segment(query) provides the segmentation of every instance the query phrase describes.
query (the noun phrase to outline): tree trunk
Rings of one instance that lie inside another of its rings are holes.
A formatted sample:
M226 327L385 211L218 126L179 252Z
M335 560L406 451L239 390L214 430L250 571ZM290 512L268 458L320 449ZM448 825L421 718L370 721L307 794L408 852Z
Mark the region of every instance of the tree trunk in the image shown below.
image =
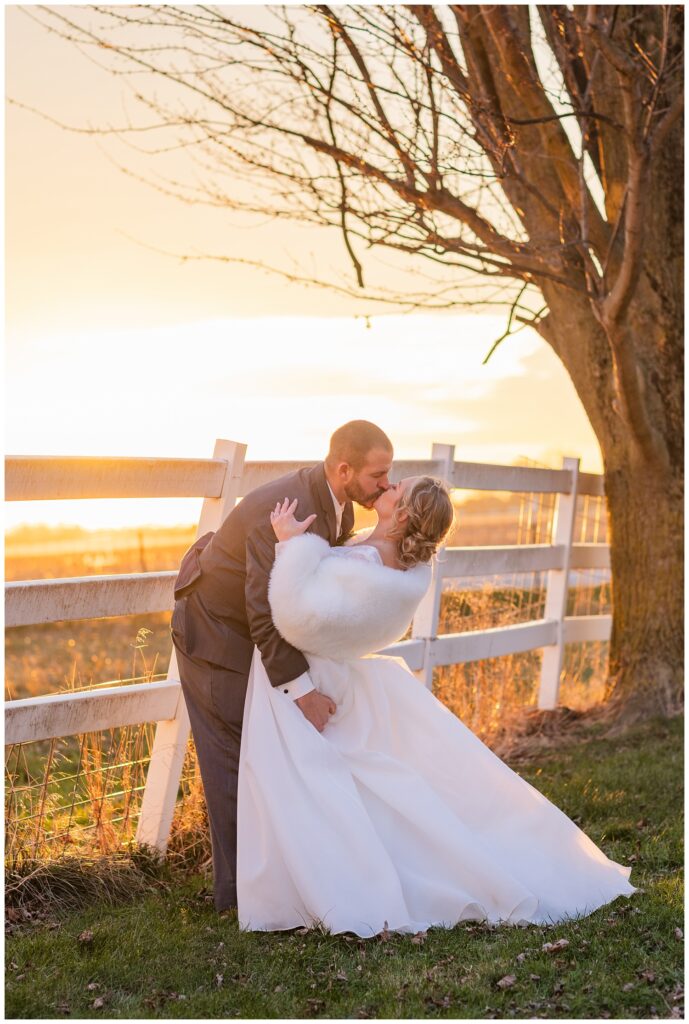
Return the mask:
M612 716L627 723L657 714L671 716L682 707L683 649L683 398L682 319L681 297L643 275L638 288L638 299L631 305L626 321L626 343L634 347L642 377L643 404L667 451L665 461L644 450L628 422L614 385L610 347L586 297L545 286L550 313L538 329L560 357L571 378L601 446L610 529L613 606L613 618L607 695Z
M631 461L606 462L605 482L611 527L611 555L614 611L609 663L608 698L615 716L626 723L657 714L670 717L682 708L683 652L683 484L681 471L660 473L636 459L633 452Z

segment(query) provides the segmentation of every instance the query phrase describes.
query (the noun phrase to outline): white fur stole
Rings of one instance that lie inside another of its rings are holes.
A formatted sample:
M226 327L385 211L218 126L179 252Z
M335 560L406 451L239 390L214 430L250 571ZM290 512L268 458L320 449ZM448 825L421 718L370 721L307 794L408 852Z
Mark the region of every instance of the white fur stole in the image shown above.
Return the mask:
M303 652L339 660L351 660L376 652L400 639L406 631L431 581L432 571L429 565L419 564L405 572L340 554L334 555L327 542L314 534L305 534L286 541L278 548L269 583L269 598L274 624L283 638Z

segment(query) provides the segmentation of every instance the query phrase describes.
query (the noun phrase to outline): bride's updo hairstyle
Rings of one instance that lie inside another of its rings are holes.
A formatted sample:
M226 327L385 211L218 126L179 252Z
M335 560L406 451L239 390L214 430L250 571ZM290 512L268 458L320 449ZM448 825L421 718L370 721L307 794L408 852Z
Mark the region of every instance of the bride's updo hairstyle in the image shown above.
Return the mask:
M428 563L435 551L452 526L454 517L454 509L447 489L441 480L431 477L421 477L401 498L394 511L390 536L398 539L398 557L402 566L410 568L419 563ZM402 518L405 512L408 518Z

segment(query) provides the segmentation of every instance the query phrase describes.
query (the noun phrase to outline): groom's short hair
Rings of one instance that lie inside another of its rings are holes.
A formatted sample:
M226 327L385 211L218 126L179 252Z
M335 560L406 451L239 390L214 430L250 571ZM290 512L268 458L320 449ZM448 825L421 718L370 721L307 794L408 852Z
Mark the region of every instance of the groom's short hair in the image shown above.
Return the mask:
M392 452L393 446L390 440L383 430L371 422L364 420L354 420L346 423L335 431L331 437L329 451L325 461L332 467L344 461L357 471L361 469L365 463L368 454L374 449L380 448Z

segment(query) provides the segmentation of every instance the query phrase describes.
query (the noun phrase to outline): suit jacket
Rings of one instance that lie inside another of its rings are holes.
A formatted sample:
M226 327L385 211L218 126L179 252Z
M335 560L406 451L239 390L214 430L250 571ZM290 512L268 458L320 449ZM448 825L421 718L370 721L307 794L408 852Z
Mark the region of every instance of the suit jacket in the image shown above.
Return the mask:
M199 539L185 555L175 585L176 604L172 624L176 639L187 653L221 666L248 673L254 647L258 646L271 683L276 686L289 682L308 670L308 663L304 655L281 637L274 626L268 600L268 583L275 556L276 539L268 515L283 498L298 499L296 514L300 521L315 512L317 517L308 530L332 544L341 543L351 532L354 520L353 506L347 501L343 511L340 537L336 537L336 514L326 479L324 463L296 471L260 487L246 495L228 515L218 530Z

